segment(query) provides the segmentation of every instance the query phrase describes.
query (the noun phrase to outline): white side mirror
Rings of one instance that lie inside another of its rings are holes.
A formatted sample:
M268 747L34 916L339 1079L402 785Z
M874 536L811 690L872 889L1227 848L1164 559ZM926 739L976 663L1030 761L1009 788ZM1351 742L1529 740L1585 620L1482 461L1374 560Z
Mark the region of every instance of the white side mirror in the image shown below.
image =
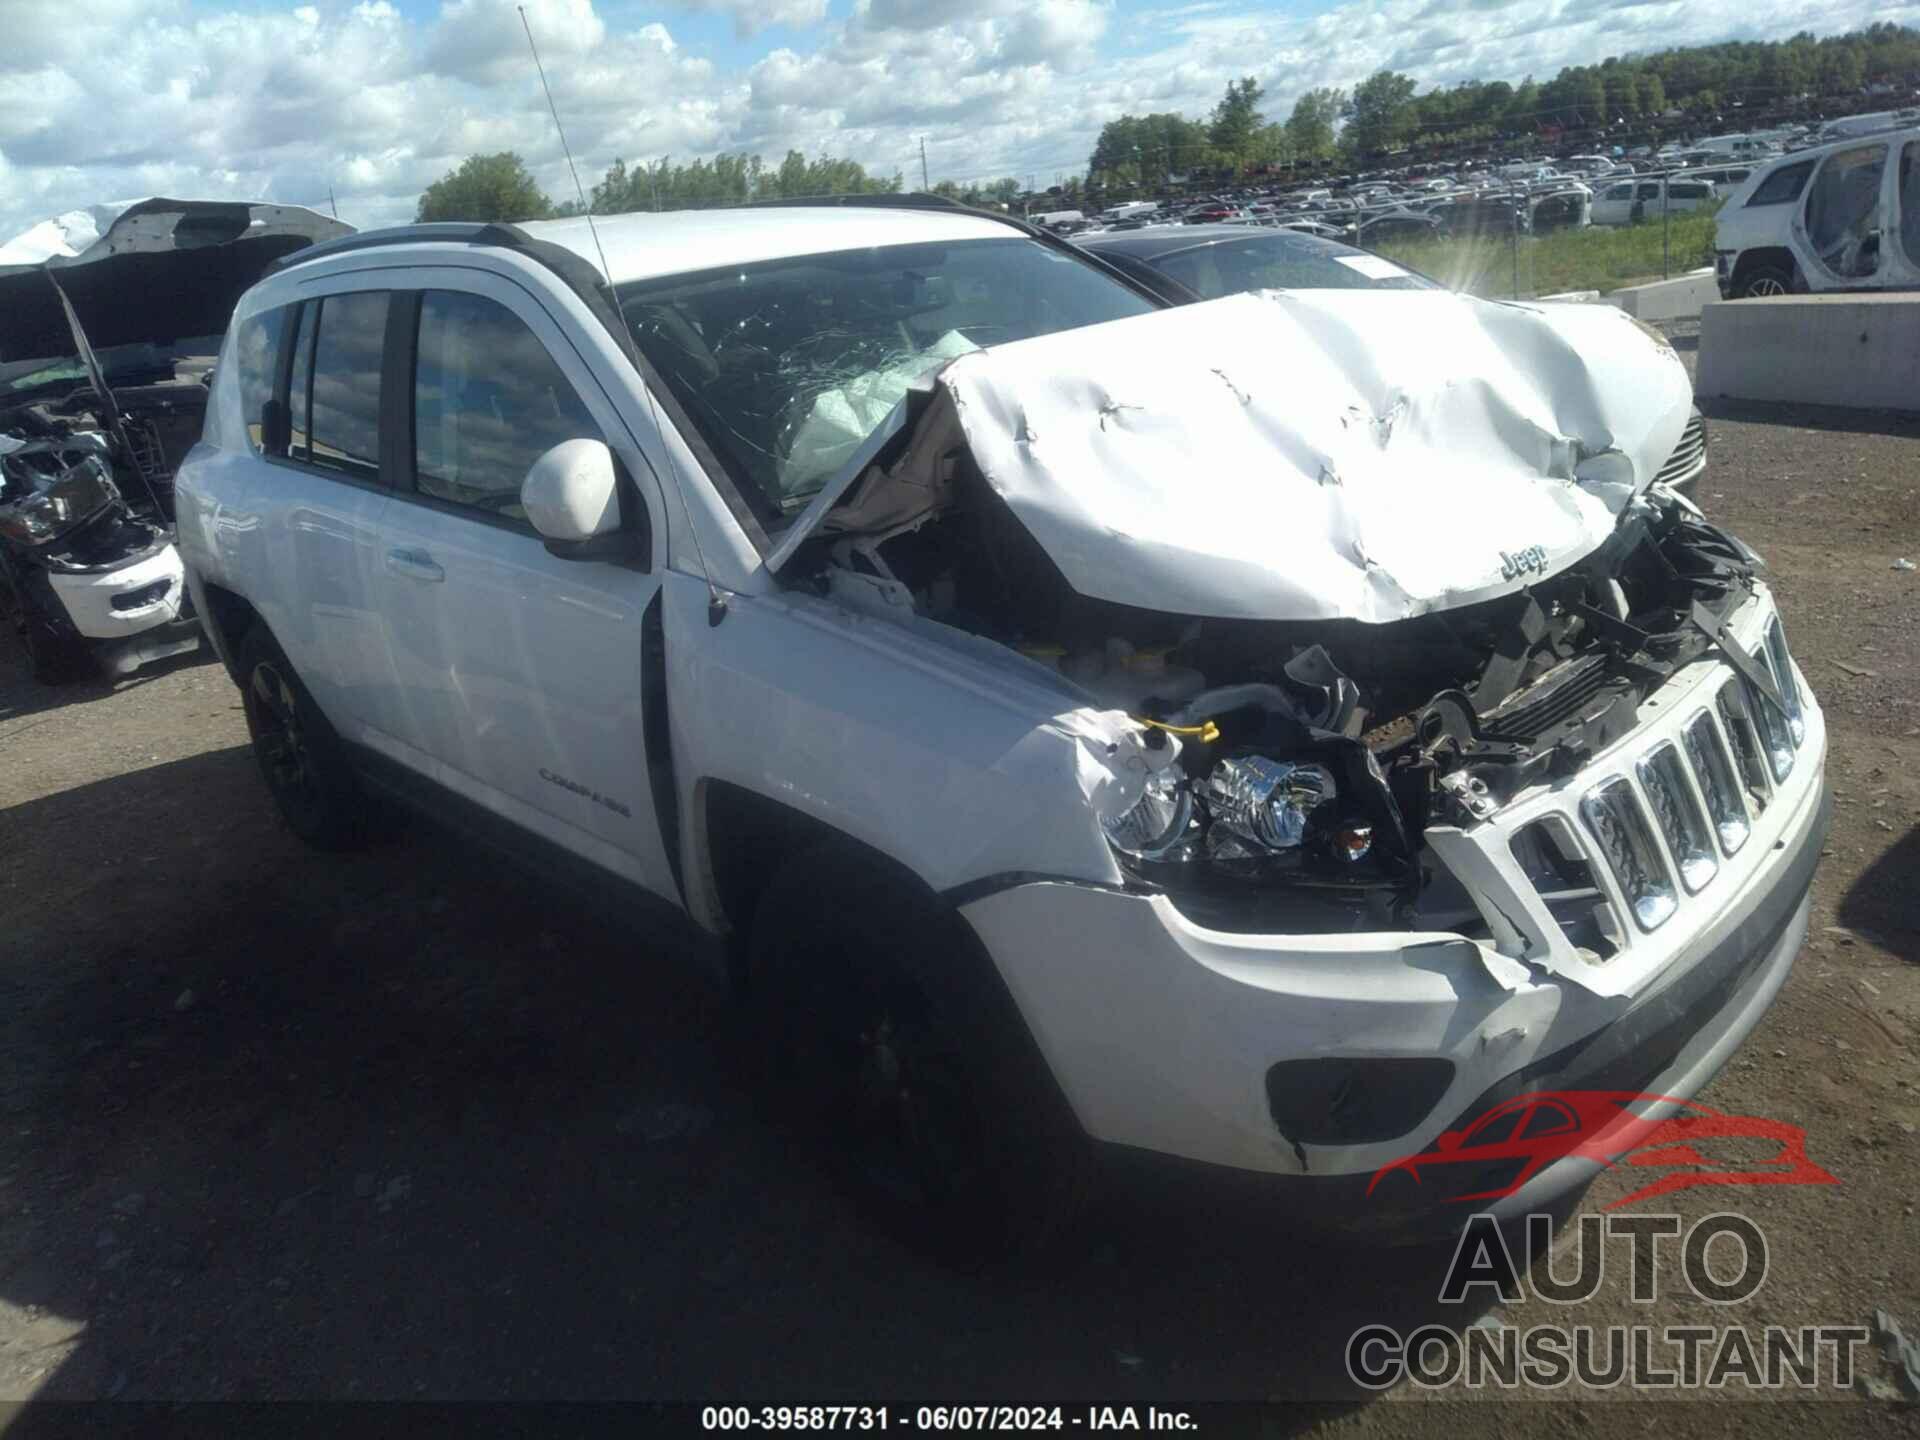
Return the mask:
M535 460L523 483L520 500L531 524L544 539L568 546L618 532L621 520L615 462L608 445L597 439L575 438L557 444Z

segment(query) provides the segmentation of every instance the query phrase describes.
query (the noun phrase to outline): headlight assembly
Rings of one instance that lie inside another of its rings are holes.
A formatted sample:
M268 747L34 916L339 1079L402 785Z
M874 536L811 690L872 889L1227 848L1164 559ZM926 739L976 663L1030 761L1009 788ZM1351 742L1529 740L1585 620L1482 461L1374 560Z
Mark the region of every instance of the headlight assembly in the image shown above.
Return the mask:
M1131 808L1101 822L1108 841L1130 872L1169 884L1201 883L1209 872L1232 882L1282 875L1343 885L1378 883L1384 875L1360 864L1374 853L1375 818L1365 796L1348 793L1332 761L1284 760L1257 754L1239 754L1215 760L1198 779L1191 778L1177 760L1151 775Z
M26 478L25 495L0 507L0 533L23 545L38 546L51 542L96 515L120 497L104 462L96 455L89 455L51 475L35 473L20 478L17 469L9 478L17 481L7 489L18 489L17 479Z
M1263 853L1297 849L1305 843L1312 816L1337 798L1338 788L1330 771L1318 764L1295 764L1252 755L1221 760L1207 777L1203 791L1212 824L1208 832L1209 852L1219 859L1248 859Z
M1149 776L1139 800L1123 815L1101 821L1110 844L1124 856L1137 861L1157 862L1182 858L1194 817L1194 803L1191 788L1177 766L1169 766Z

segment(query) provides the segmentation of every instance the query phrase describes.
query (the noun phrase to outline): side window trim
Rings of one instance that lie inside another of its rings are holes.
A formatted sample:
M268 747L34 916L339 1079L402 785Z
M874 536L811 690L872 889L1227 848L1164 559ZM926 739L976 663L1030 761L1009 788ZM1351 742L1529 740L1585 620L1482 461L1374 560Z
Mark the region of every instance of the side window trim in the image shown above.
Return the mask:
M390 290L384 346L381 391L380 469L383 485L396 496L419 499L414 466L413 386L419 319L423 290Z
M288 415L290 374L297 345L302 313L306 302L294 301L279 307L282 312L282 331L275 361L274 379L270 391L269 402L278 406L282 415ZM268 439L263 423L261 456L269 459L286 458L284 450L276 450L266 443Z
M305 374L300 414L309 457L312 449L312 414L314 362L322 301L318 298L310 298L296 308L294 337L289 347L289 391L287 398L290 421L292 416L291 378L300 361L300 335L306 335ZM295 456L289 451L284 458L306 466L310 461ZM312 466L316 471L326 467Z

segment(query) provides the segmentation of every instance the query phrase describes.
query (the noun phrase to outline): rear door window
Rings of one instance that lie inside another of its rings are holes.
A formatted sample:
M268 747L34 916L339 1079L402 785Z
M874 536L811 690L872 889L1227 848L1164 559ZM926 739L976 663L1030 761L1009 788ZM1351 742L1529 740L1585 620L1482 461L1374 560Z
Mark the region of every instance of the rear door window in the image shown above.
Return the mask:
M1809 243L1821 265L1842 281L1870 278L1878 272L1882 225L1882 179L1890 148L1886 144L1856 146L1827 156L1807 194L1805 223Z
M379 481L381 375L389 296L384 292L359 292L325 297L320 303L312 367L309 453L304 456L310 463L368 481Z

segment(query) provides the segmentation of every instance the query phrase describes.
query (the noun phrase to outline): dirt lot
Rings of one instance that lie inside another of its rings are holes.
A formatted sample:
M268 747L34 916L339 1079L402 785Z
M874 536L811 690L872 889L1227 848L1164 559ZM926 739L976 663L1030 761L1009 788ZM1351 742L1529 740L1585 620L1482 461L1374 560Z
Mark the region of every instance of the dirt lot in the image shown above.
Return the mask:
M1446 1256L1300 1244L1284 1229L1219 1218L1204 1193L1169 1208L1114 1210L1048 1264L960 1277L880 1240L754 1115L730 1058L733 1021L684 932L601 920L423 827L346 860L307 853L277 824L252 766L235 692L216 664L187 662L118 686L36 689L13 648L0 649L0 1397L149 1399L326 1397L855 1401L1319 1399L1333 1406L1299 1416L1344 1431L1651 1429L1663 1414L1590 1392L1531 1407L1400 1390L1365 1404L1341 1378L1345 1337L1371 1320L1407 1328L1431 1312ZM1777 1006L1704 1100L1725 1110L1795 1122L1840 1186L1741 1191L1772 1247L1768 1284L1734 1316L1668 1292L1649 1310L1628 1301L1624 1263L1576 1314L1543 1315L1539 1299L1494 1311L1494 1322L1863 1324L1881 1307L1920 1329L1920 1064L1920 575L1890 568L1920 553L1920 421L1772 411L1717 416L1702 502L1772 561L1794 646L1829 712L1837 809L1810 942ZM1684 1424L1782 1434L1913 1426L1914 1412L1841 1397L1837 1403L1698 1406ZM1688 1190L1670 1203L1689 1218L1726 1208L1725 1191ZM1608 1175L1584 1203L1592 1211L1628 1183Z

